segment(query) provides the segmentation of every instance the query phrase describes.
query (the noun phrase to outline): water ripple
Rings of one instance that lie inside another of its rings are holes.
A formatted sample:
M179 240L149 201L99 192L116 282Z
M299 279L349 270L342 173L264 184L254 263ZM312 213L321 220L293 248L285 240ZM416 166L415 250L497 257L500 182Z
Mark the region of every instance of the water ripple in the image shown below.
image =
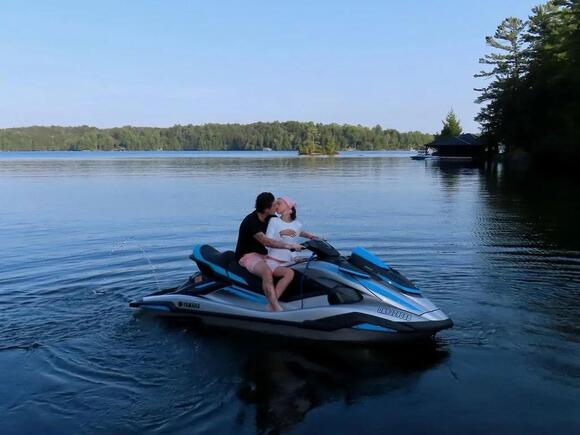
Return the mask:
M580 323L580 242L571 194L561 196L571 204L555 206L549 193L534 185L512 187L505 176L476 167L413 162L404 155L327 159L299 159L289 155L231 157L167 155L81 157L70 158L61 156L0 158L0 259L0 362L4 391L0 406L9 432L36 432L40 426L49 432L210 432L261 433L291 431L344 430L348 421L364 421L375 428L409 423L418 411L429 428L440 423L441 407L454 410L485 426L480 410L484 408L503 422L506 431L521 432L524 427L503 418L505 408L518 413L525 402L525 420L542 429L545 415L558 420L562 431L573 426L578 394ZM414 281L424 293L453 318L456 327L440 335L432 350L317 347L223 331L186 327L131 314L127 301L163 287L178 285L196 269L188 258L193 244L210 243L221 249L233 249L240 219L250 210L256 193L265 189L297 198L299 215L308 229L327 238L345 254L354 246L365 246ZM510 385L510 394L489 392L492 385ZM453 419L449 419L450 431L464 429ZM566 192L565 184L551 191Z

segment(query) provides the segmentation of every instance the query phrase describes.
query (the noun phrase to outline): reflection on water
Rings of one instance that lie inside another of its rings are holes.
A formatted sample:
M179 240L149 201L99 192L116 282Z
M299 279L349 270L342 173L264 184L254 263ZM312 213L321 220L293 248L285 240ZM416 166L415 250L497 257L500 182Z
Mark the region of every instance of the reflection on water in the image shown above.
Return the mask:
M526 173L514 173L496 165L482 167L454 162L416 162L400 154L351 155L337 158L301 158L285 153L83 153L16 154L0 155L0 380L3 386L0 408L6 433L44 432L193 432L260 433L329 431L383 433L387 430L443 432L523 432L572 431L579 426L580 242L576 184ZM221 249L233 247L240 219L249 211L257 192L264 190L296 197L305 227L331 240L343 252L361 244L412 278L456 323L429 348L377 348L311 345L226 331L171 324L132 315L127 301L161 287L178 284L195 270L187 257L193 243L210 243Z
M550 323L549 329L544 323L525 325L532 334L541 335L551 330L556 330L570 339L578 341L580 337L579 309L580 299L580 283L578 272L580 261L580 209L577 205L577 187L573 180L560 178L542 177L532 172L522 172L506 170L499 164L487 168L486 176L482 178L482 187L487 193L486 219L488 228L481 232L485 246L494 248L501 252L497 260L507 267L518 266L514 273L521 277L519 281L511 283L507 291L512 292L514 297L519 299L518 304L525 308L533 307L533 311L543 314ZM498 216L507 215L511 217L509 227Z
M388 349L345 346L299 346L288 343L283 347L251 349L244 364L243 379L238 395L244 401L256 405L256 428L259 433L268 433L289 430L302 422L308 412L331 401L339 401L348 406L369 397L390 394L397 390L405 390L415 386L423 372L434 367L446 358L447 351L436 348L434 344L426 347L392 347Z

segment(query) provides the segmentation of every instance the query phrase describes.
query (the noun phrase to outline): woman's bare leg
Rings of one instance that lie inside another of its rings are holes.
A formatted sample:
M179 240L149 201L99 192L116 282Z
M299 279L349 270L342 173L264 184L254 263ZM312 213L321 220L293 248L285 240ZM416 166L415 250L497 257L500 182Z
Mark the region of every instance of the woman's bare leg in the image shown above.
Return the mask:
M279 311L283 311L283 309L280 305L278 301L276 289L273 283L273 277L272 272L265 261L261 261L254 266L255 274L261 277L262 281L262 287L265 295L269 302L268 306L270 310Z
M275 287L276 295L277 299L279 299L294 278L294 271L287 267L277 267L273 272L273 276L280 278Z

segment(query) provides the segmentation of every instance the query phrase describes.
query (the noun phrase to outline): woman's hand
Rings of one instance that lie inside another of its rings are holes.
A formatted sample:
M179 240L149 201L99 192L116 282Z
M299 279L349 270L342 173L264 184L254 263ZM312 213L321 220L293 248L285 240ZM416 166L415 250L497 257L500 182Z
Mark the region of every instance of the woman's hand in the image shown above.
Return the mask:
M300 234L300 236L311 240L317 240L321 238L316 235L305 231L302 231Z
M283 236L295 237L297 234L295 230L289 229L285 229L279 232L280 235Z

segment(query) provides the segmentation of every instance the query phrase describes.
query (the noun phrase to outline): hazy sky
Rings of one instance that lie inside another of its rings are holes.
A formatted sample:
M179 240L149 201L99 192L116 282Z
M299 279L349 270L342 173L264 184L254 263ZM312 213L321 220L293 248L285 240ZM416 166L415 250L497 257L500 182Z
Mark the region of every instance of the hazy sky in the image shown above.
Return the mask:
M503 18L512 15L526 18L538 0L472 0L296 1L199 1L169 0L21 1L3 0L0 12L0 127L39 125L92 125L103 127L129 125L168 126L179 123L238 122L293 120L363 124L406 130L438 131L445 113L453 106L466 131L477 131L473 88L483 83L472 76L480 69L478 58L487 51L484 40Z

